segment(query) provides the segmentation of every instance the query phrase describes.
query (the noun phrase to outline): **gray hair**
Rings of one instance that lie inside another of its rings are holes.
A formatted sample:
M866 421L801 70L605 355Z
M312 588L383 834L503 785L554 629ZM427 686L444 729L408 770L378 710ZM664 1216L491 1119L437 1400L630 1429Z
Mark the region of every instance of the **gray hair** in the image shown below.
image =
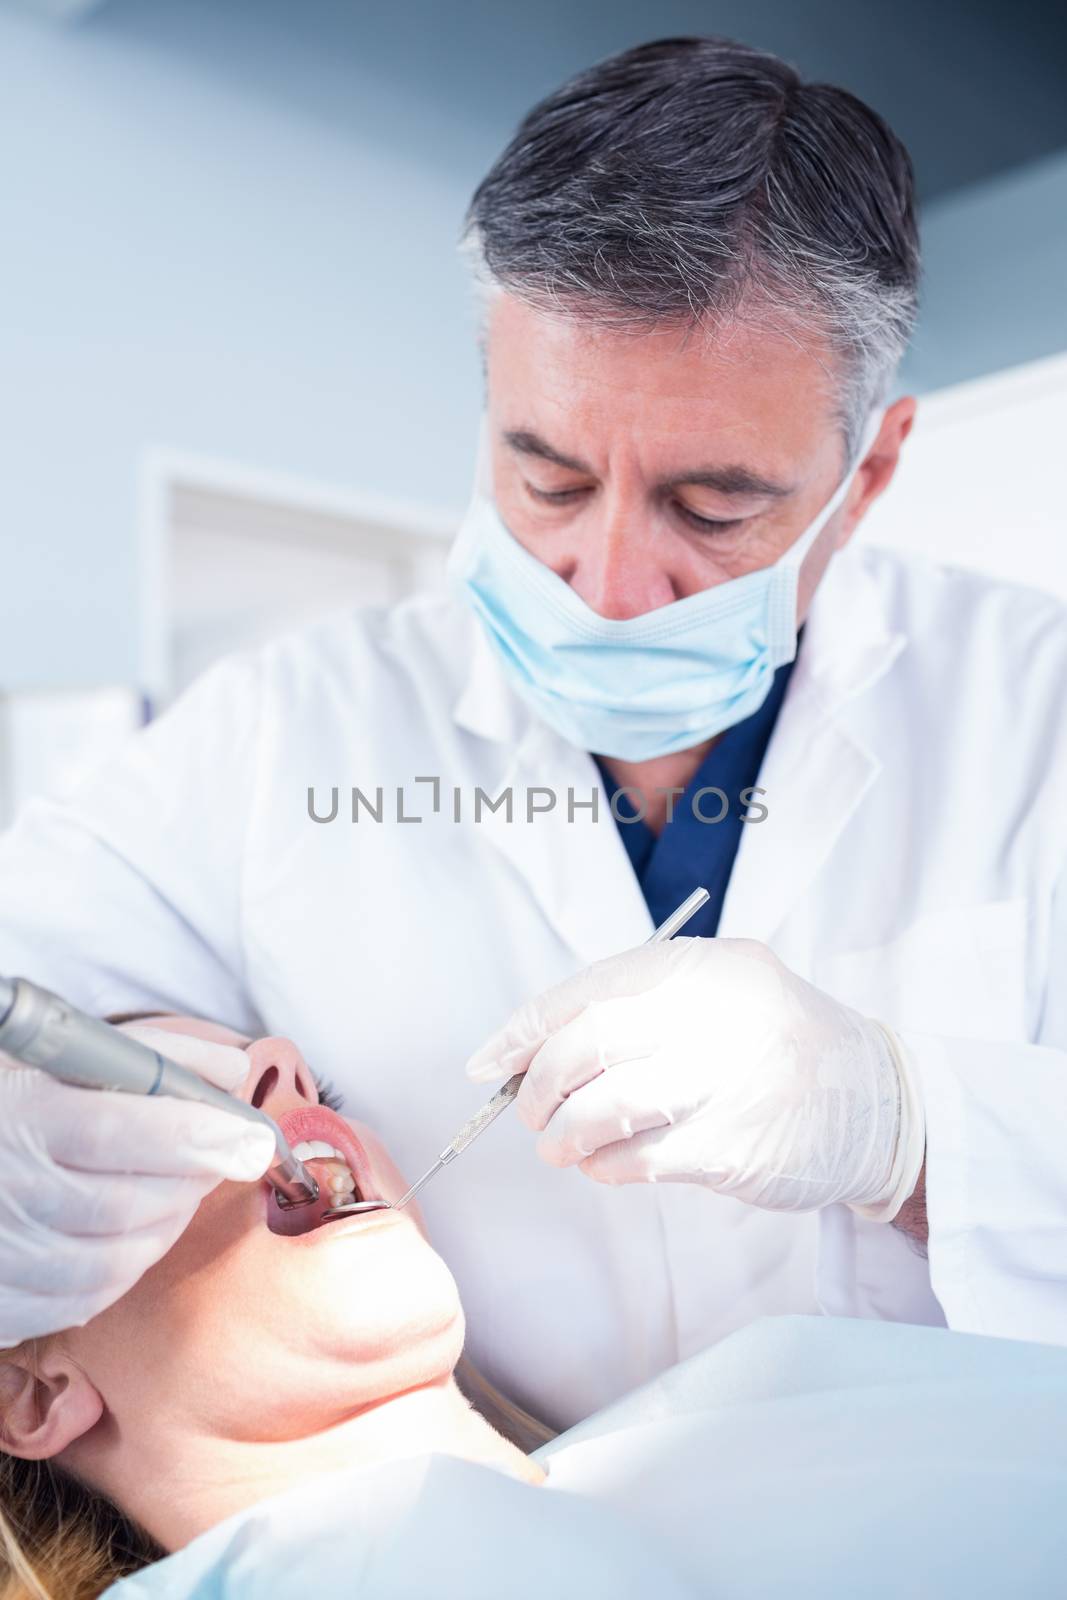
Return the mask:
M850 453L869 411L885 399L917 313L919 251L911 161L902 143L878 114L843 89L804 82L790 66L773 56L721 38L656 41L621 53L579 74L534 107L474 194L466 220L465 245L481 285L508 291L538 309L592 317L598 323L645 328L666 321L713 324L731 316L785 314L788 325L808 327L828 340L840 359L839 406Z

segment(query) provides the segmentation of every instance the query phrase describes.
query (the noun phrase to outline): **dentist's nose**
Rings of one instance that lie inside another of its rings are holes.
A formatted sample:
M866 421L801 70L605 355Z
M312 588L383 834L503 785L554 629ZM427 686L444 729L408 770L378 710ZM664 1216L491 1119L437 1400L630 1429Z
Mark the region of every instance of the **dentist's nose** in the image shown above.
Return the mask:
M652 529L635 525L634 519L616 514L599 525L583 529L580 545L573 552L569 572L564 575L575 593L597 614L607 619L622 620L646 614L672 602L677 596L675 585L663 565Z
M249 1074L241 1091L241 1097L272 1116L302 1104L317 1104L319 1096L315 1080L296 1046L289 1040L278 1037L269 1037L254 1042L247 1050L250 1062Z

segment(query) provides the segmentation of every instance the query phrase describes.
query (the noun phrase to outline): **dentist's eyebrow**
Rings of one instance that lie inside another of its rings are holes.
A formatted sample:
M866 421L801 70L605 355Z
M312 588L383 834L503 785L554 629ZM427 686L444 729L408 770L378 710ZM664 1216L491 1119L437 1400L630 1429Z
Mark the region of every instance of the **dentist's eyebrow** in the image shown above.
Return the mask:
M727 465L720 467L710 466L674 475L662 483L661 488L666 491L685 486L708 488L727 496L744 496L782 499L794 493L797 486L766 478L740 465ZM563 454L534 432L526 430L504 432L503 439L515 453L534 457L579 474L592 475L590 467L580 460Z
M503 438L510 448L519 454L535 457L568 470L587 475L592 475L592 469L586 464L575 458L571 458L558 451L535 433L524 430L504 431Z
M709 467L672 476L661 485L666 490L687 486L708 488L727 496L755 496L779 499L786 497L795 492L796 485L784 484L761 476L740 465L728 465L721 467Z

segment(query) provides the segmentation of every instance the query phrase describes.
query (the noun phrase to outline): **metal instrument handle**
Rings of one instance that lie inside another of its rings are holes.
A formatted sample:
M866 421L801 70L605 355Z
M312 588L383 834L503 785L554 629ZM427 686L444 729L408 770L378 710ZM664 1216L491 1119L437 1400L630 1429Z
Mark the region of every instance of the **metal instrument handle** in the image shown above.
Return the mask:
M514 1075L464 1124L451 1142L441 1153L438 1159L439 1165L446 1165L470 1146L497 1118L513 1101L519 1092L525 1073L521 1072ZM646 942L652 944L666 941L674 936L710 898L708 891L699 886L658 926Z
M271 1169L271 1180L289 1203L303 1203L318 1196L315 1181L293 1154L278 1125L261 1110L229 1094L117 1028L81 1012L56 995L24 978L0 979L0 1050L70 1085L81 1088L114 1090L146 1096L164 1095L208 1105L243 1120L270 1128L278 1153L278 1161Z

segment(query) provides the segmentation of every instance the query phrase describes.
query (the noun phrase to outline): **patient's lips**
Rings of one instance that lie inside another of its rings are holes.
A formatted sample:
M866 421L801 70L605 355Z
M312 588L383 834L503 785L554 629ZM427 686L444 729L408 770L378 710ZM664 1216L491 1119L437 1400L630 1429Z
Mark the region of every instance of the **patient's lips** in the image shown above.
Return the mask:
M289 1236L306 1235L315 1229L332 1208L356 1200L379 1199L367 1155L349 1124L329 1108L321 1106L304 1106L282 1114L277 1121L295 1156L306 1164L319 1185L319 1198L313 1203L296 1207L281 1207L272 1190L268 1198L267 1223L272 1232Z

